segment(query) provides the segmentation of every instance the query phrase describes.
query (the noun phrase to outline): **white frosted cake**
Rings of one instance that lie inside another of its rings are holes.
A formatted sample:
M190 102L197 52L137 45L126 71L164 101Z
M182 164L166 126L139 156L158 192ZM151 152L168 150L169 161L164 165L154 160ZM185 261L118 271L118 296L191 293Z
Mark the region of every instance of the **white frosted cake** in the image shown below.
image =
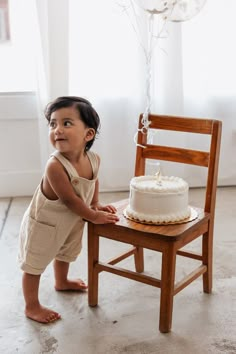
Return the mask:
M155 176L141 176L132 178L130 185L130 191L129 204L125 211L127 217L142 222L158 224L159 223L170 223L179 222L190 217L191 209L188 204L188 192L189 188L188 183L181 178L175 177L162 176L158 178Z

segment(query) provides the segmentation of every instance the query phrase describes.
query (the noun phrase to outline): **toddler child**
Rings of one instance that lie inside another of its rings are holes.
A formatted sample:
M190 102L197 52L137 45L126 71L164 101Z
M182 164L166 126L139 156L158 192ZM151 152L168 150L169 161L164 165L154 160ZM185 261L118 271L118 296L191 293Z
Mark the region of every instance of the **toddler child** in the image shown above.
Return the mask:
M56 321L62 316L58 313L41 305L38 294L41 275L49 263L54 260L55 289L59 291L72 290L79 291L87 289L87 285L80 279L68 280L68 274L70 262L75 261L81 250L83 230L86 220L99 224L117 222L116 209L111 205L102 206L98 201L99 187L98 180L99 156L90 150L100 126L100 119L90 102L80 97L69 96L58 98L46 106L45 115L49 125L49 135L51 143L55 151L48 160L43 177L40 184L37 188L30 204L24 215L20 230L20 243L18 259L23 273L22 285L25 302L25 313L27 317L38 322L45 323Z

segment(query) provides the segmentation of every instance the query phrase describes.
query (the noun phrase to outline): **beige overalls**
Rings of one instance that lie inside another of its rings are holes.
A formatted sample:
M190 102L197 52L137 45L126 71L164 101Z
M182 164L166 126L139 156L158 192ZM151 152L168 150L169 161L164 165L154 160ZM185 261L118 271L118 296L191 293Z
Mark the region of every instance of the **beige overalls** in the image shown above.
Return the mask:
M45 197L41 190L41 182L35 192L31 202L24 215L20 230L20 243L18 259L21 269L27 273L37 275L42 273L50 262L54 259L67 262L72 262L76 259L81 250L82 244L82 238L84 226L84 220L65 206L60 200L50 200ZM92 166L93 174L93 179L90 180L80 177L75 169L67 159L57 151L51 155L59 160L66 170L69 176L72 185L77 195L89 206L92 200L94 193L98 170L98 159L95 153L88 151L87 154Z

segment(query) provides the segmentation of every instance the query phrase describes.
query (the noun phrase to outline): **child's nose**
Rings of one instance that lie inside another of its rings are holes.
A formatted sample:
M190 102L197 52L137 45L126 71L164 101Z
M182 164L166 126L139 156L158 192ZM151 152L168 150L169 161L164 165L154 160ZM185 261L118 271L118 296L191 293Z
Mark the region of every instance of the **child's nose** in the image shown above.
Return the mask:
M58 124L55 130L55 134L56 132L58 134L63 133L63 126L59 125Z

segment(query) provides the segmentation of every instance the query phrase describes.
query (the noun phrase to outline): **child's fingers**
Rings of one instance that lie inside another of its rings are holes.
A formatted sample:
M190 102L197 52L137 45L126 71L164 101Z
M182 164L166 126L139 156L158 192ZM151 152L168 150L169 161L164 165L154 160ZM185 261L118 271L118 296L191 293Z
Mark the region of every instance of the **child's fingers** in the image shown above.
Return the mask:
M108 219L107 217L107 222L110 223L117 223L115 222L119 221L119 219L117 215L113 214L109 214Z
M116 213L117 210L116 209L113 205L108 205L104 207L107 209L105 210L111 213Z

